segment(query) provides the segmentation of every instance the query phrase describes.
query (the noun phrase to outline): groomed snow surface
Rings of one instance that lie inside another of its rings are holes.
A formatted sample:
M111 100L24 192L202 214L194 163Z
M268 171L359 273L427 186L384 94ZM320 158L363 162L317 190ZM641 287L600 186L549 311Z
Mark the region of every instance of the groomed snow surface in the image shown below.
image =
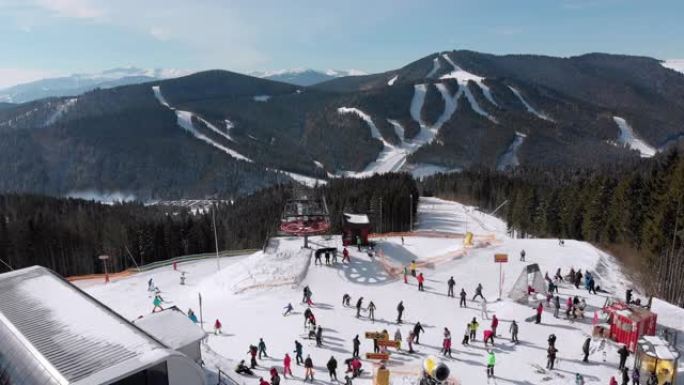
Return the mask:
M620 129L620 133L618 139L618 144L639 152L642 158L652 157L656 154L657 150L638 137L633 129L625 119L614 115L613 119Z
M175 305L185 311L190 307L199 315L198 294L202 294L204 327L208 333L202 354L211 383L216 383L215 368L220 367L243 384L257 384L259 376L269 379L268 370L274 366L281 371L283 355L292 355L295 378L282 380L285 385L302 384L304 368L294 365L294 339L303 342L305 355L312 355L317 385L330 383L324 366L331 355L337 357L340 380L344 375L344 360L351 356L352 338L358 334L362 340L361 353L372 352L372 341L364 339L364 332L387 330L392 337L399 328L404 340L416 321L420 321L425 329L415 354L393 351L388 367L391 372L391 383L396 385L415 384L423 361L429 354L441 357L451 370L451 378L463 385L487 384L485 369L486 353L481 334L491 323L482 317L481 300L471 301L477 283L483 284L489 318L495 313L500 322L493 350L497 357L496 384L574 384L575 373L582 373L587 384L607 384L610 377L618 375L616 345L609 341L601 351L599 340L593 340L588 365L581 362L583 340L590 335L593 310L604 305L605 294L590 295L565 283L560 286L561 303L574 294L586 299L589 306L584 320L555 319L550 311L545 310L540 325L525 321L535 313L532 307L511 302L505 296L527 263L538 263L542 271L553 275L559 266L565 275L571 267L591 271L602 288L622 297L626 288L632 286L622 273L616 259L584 242L567 240L563 247L554 239L512 239L507 236L505 223L470 207L434 198L421 198L415 233L400 237L376 237L378 256L372 259L350 247L351 263L315 266L310 251L301 249L302 240L295 238L274 238L269 252L221 259L219 272L215 260L181 263L177 268L186 272L186 286L179 285L180 271L165 267L124 278L106 285L99 281L79 282L88 292L130 320L152 311L152 297L147 291L147 280L151 278L161 290L167 306ZM302 289L308 285L313 293L313 311L323 330L323 347L318 347L307 338L302 315L306 307L301 303ZM246 353L249 345L258 343L260 337L265 340L269 357L260 360L255 377L242 377L233 372L234 365L241 359L250 360ZM425 292L419 292L413 277L405 284L398 272L413 259L417 261L419 271L426 276ZM355 309L342 306L341 299L344 292L352 296L352 305L363 295L363 309L372 300L377 307L373 323L365 310L357 319ZM556 334L559 361L554 372L545 371L547 338L550 333ZM659 306L659 319L667 320L681 331L683 310L672 306ZM467 308L459 308L457 299L446 297L447 281L452 275L456 281L456 295L463 287L468 295ZM467 324L474 316L481 323L476 340L466 347L459 344ZM508 253L510 262L503 264L503 299L498 301L499 266L492 261L494 253ZM453 358L443 358L440 354L444 326L451 330ZM340 237L310 237L313 248L336 246L341 250ZM354 385L371 385L374 362L363 359L364 375L354 381ZM519 345L509 341L509 324L514 319L520 326ZM474 232L475 247L464 249L462 237L466 230ZM404 324L395 324L397 302L404 300ZM224 324L223 334L216 336L210 332L217 317ZM284 318L283 308L291 302L296 310ZM527 262L520 262L518 256L521 249L526 249ZM629 357L627 367L632 367L633 357Z

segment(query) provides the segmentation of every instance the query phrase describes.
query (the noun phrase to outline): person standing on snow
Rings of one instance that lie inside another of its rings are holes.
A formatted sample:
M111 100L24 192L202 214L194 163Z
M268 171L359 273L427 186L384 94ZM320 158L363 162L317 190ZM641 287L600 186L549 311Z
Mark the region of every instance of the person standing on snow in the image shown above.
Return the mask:
M250 367L251 369L255 369L257 365L257 360L256 358L258 350L256 346L252 345L250 345L247 353L249 354L251 359L250 363Z
M274 367L273 366L270 370L271 380L271 385L280 385L280 377L276 368Z
M361 250L361 246L362 242L361 237L357 235L356 237L356 241L357 249L360 253Z
M283 316L287 316L289 314L293 311L293 307L291 303L288 303L288 305L284 307L285 311L283 314Z
M349 264L350 262L350 257L348 249L345 247L343 250L343 254L342 263L346 262L344 261L346 260Z
M415 335L413 331L410 331L408 335L406 340L409 348L408 352L410 353L414 353L415 352L413 348L413 342L415 338Z
M402 337L401 332L399 328L398 327L394 335L394 340L397 344L397 349L400 350L401 348L401 343Z
M585 339L585 340L582 347L582 351L584 355L583 362L588 362L588 359L590 351L591 338L589 337Z
M415 342L416 344L420 344L419 342L420 334L421 332L425 332L420 322L417 322L414 327L413 330L415 337Z
M451 346L452 343L451 334L448 328L444 327L444 335L443 346L442 350L444 355L450 357L451 359L452 355Z
M353 357L359 357L359 351L360 343L359 336L358 334L354 337L353 342Z
M291 358L288 353L286 353L283 360L283 378L287 378L288 373L292 378L293 376L291 368Z
M585 385L584 379L583 377L580 373L576 373L575 381L575 385Z
M299 341L295 340L295 348L294 352L296 355L296 364L299 365L303 362L302 345Z
M626 346L626 345L623 344L617 352L620 357L619 366L620 371L626 367L626 361L630 353Z
M535 322L536 324L540 324L541 322L541 318L543 311L543 305L540 301L536 309L536 317Z
M511 333L511 341L515 343L517 343L519 342L518 337L518 325L515 320L513 320L509 328L509 332Z
M629 378L630 378L628 369L626 368L627 367L623 368L621 373L622 377L622 381L621 385L629 385Z
M470 324L468 325L470 333L470 342L475 341L476 337L476 333L479 326L478 322L477 322L475 317L474 316Z
M454 276L451 276L447 283L448 285L448 291L447 296L450 297L454 297L454 287L456 282L455 281L453 277Z
M362 307L363 297L361 297L357 300L356 307L357 312L356 314L356 318L360 318L360 314Z
M331 357L327 363L326 366L328 370L331 382L333 380L338 381L336 372L337 366L337 362L333 355Z
M148 291L151 291L149 292L155 291L155 287L156 288L153 281L153 278L150 278L148 281Z
M307 308L304 312L303 317L304 315L304 326L306 329L307 325L307 324L310 319L311 315L313 315L312 311L308 306Z
M409 267L405 266L403 268L403 275L404 283L407 284L408 284L408 278L407 280L408 272L408 268Z
M397 317L397 323L400 324L402 323L402 317L404 309L403 301L400 301L397 307L398 316Z
M632 385L640 385L640 372L638 367L636 368L634 368L632 372Z
M520 261L523 261L524 263L525 259L526 253L524 249L522 251L521 249L520 256Z
M317 347L321 347L322 345L322 327L320 326L319 325L316 331L316 345Z
M499 321L495 314L494 313L491 323L491 329L494 335L495 337L496 335L497 329L499 322Z
M483 301L481 304L481 317L484 319L488 319L487 306L487 300L484 298L483 297Z
M305 373L305 377L304 381L311 380L309 381L313 383L314 379L314 374L313 370L314 366L311 358L308 354L306 358L304 361Z
M556 355L558 351L555 347L554 345L550 345L547 349L547 364L546 368L553 371L556 358Z
M216 336L217 335L221 334L222 325L219 319L216 319L214 326L214 330Z
M575 313L573 311L574 304L571 296L569 296L566 302L566 317L569 321L571 313Z
M415 260L411 260L413 261L410 264L410 271L412 276L415 277L416 277L417 267L416 261Z
M162 306L163 301L160 295L155 295L153 302L154 307L153 308L153 313L157 311L158 308L160 312L164 310Z
M488 352L487 357L487 377L490 378L494 377L494 368L496 361L495 355L492 349L491 351L491 348Z
M369 304L368 307L369 317L372 321L374 324L374 312L376 309L376 307L372 300Z
M547 339L548 346L554 346L555 348L555 344L557 337L554 335L556 334L550 334L548 338Z
M195 314L192 310L193 309L188 309L188 314L187 312L188 317L192 322L196 324L199 323L199 320L198 320L196 315Z
M559 296L555 296L554 299L554 316L555 318L559 318L559 311L561 306L560 303L560 298Z
M425 279L422 272L418 275L417 279L418 283L418 290L420 291L424 291L424 287L423 284Z
M266 352L266 345L262 338L259 339L258 348L258 355L259 359L262 359L262 354L264 357L268 357L268 356Z
M482 298L484 301L484 298L482 292L483 288L480 282L476 288L476 292L471 301L474 301L478 296Z
M486 348L488 346L488 342L491 342L492 345L494 345L494 334L491 329L490 331L489 329L483 331L484 344Z
M345 293L343 296L342 301L342 305L345 307L350 307L351 296L349 294Z
M466 307L466 299L467 295L464 289L465 288L462 288L459 295L460 295L460 298L459 307Z

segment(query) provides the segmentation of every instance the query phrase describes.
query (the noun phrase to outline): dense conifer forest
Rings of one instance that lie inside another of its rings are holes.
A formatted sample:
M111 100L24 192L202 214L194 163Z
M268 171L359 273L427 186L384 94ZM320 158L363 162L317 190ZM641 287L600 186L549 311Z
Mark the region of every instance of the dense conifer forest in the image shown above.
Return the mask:
M680 149L663 154L653 159L618 168L599 170L583 170L519 168L513 173L505 174L483 169L466 171L461 173L435 176L424 180L421 186L423 193L468 202L488 212L505 202L509 201L497 214L507 221L511 230L522 236L569 238L589 241L607 249L621 257L640 275L640 280L652 294L656 294L674 303L684 305L684 280L680 279L684 271L684 154Z
M102 263L96 258L104 253L111 257L110 269L118 271L134 266L133 260L142 265L183 255L215 251L211 211L192 215L186 208L163 206L146 206L141 203L129 203L106 205L90 201L30 195L7 194L0 197L0 259L15 269L33 265L43 265L67 276L102 272ZM369 213L377 230L381 226L386 231L408 230L410 217L409 208L416 210L418 197L417 184L407 174L378 175L368 179L339 179L330 181L328 185L317 188L314 193L323 193L327 200L334 232L339 232L343 211ZM216 219L219 249L262 248L268 236L275 234L284 202L294 193L292 186L276 185L232 202L221 202L216 205ZM0 262L0 273L9 267ZM382 221L380 221L380 201L382 206Z

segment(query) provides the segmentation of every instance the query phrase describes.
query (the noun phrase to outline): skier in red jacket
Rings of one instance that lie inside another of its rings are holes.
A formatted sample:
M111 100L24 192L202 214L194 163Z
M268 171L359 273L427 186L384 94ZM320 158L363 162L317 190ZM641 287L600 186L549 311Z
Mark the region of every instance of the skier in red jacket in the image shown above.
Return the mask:
M498 317L497 319L496 315L493 315L491 323L491 329L494 335L496 335L496 333L499 322Z
M418 286L418 290L420 291L424 291L424 289L423 284L425 279L422 272L417 276Z
M345 247L343 250L343 255L342 262L344 263L345 259L348 262L350 262L350 258L348 249Z
M216 319L214 326L215 331L215 335L221 334L222 325L219 319Z
M541 318L543 310L543 305L540 301L536 309L536 318L535 323L538 324L541 322Z
M283 376L285 379L287 375L293 376L291 368L291 358L288 353L286 353L283 360Z

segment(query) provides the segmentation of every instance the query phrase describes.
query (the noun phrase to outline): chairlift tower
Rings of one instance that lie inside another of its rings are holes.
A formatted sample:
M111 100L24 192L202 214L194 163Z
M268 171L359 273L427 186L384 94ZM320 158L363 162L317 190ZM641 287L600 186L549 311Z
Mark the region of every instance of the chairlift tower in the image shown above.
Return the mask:
M284 205L279 228L280 232L286 235L304 237L304 243L303 248L308 248L308 237L314 235L320 235L328 232L331 228L330 217L326 202L324 196L312 189L307 189L300 187L293 187L292 197Z

